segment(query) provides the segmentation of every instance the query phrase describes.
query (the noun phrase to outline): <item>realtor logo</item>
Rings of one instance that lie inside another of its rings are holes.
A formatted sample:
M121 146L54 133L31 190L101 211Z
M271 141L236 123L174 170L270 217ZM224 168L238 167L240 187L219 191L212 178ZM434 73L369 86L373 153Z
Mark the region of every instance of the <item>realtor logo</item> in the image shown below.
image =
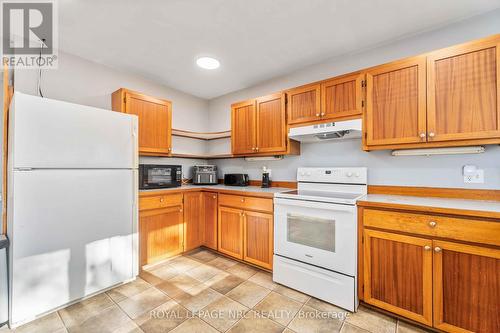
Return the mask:
M55 1L48 1L35 1L31 2L13 1L2 1L2 49L3 57L2 61L10 67L41 68L55 68L57 57L55 53L57 38L56 29L57 19L55 15Z

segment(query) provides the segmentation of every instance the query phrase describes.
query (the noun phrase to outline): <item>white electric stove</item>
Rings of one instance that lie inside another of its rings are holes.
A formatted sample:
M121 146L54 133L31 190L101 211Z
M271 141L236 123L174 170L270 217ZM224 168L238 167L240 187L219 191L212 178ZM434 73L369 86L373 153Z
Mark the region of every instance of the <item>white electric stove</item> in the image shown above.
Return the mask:
M274 207L274 249L273 280L287 286L351 311L356 311L358 305L357 290L357 216L356 201L367 193L367 168L299 168L297 172L298 189L275 194Z

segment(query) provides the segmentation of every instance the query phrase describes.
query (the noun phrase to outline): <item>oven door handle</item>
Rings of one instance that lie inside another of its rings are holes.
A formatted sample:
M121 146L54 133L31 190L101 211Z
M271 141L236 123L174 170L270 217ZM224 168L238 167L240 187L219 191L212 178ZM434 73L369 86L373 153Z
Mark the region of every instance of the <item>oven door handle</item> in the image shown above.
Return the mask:
M356 212L356 206L354 205L338 204L334 203L316 202L312 201L298 200L279 198L274 198L275 211L280 208L291 207L306 208L327 210L331 211Z

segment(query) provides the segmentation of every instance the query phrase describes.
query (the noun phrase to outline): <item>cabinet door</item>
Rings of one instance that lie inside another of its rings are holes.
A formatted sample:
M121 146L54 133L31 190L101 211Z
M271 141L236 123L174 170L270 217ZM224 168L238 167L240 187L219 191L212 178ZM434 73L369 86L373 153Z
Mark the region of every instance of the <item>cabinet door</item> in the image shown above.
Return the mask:
M287 97L287 104L288 124L295 124L320 120L321 112L321 101L320 96L321 92L321 88L320 84L313 84L288 90L286 93Z
M243 212L240 210L224 207L219 207L218 222L218 250L223 253L239 259L243 259Z
M256 152L256 123L255 100L251 100L232 105L232 137L231 141L232 145L232 154L248 154Z
M428 141L439 141L490 138L500 138L500 90L498 86L500 82L500 38L492 40L476 42L449 48L431 53L427 59L428 81Z
M278 93L258 98L256 101L256 113L257 129L256 138L257 142L256 147L256 151L261 153L268 152L281 152L286 151L286 136L285 101L285 97L283 93Z
M203 197L202 192L188 192L184 194L184 251L189 251L203 245L204 241L204 226L202 212L202 199Z
M499 312L500 308L500 250L441 241L433 241L434 251L434 281L434 327L449 332L475 332L479 333L494 332L500 332Z
M244 254L243 258L244 260L268 269L272 269L273 245L273 216L274 215L248 211L244 211L243 215L244 223Z
M140 94L127 91L125 94L125 112L131 114L137 115L139 119L139 153L143 153L151 155L159 154L160 155L168 155L171 151L171 127L172 107L169 101L157 99Z
M207 192L203 192L203 205L202 205L204 220L204 245L212 249L217 250L217 212L218 198L217 193Z
M181 206L174 206L174 207L144 211L140 211L140 259L141 265L150 264L181 253L183 252L183 215Z
M367 86L366 107L366 117L367 145L385 145L426 142L426 84L425 57L415 57L409 59L388 64L369 69L366 73Z
M373 305L427 325L432 325L432 241L427 239L413 237L396 234L365 229L364 234L364 301Z
M321 86L321 99L322 103L321 108L321 117L324 119L333 119L362 114L362 103L363 99L362 92L362 81L365 75L361 74L351 75L332 79L322 83Z

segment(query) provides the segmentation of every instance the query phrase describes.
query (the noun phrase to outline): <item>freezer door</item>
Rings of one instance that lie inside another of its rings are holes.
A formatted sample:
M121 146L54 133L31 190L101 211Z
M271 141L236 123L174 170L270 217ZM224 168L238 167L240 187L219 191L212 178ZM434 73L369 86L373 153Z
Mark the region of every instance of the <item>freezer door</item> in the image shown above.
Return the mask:
M9 237L11 241L10 262L10 308L10 321L13 325L114 285L134 278L137 272L136 215L136 170L32 170L30 171L14 171L12 192L14 196L10 198L9 223Z
M137 117L117 112L23 94L15 92L10 113L9 144L13 146L8 151L14 168L137 168L137 151L136 147Z

